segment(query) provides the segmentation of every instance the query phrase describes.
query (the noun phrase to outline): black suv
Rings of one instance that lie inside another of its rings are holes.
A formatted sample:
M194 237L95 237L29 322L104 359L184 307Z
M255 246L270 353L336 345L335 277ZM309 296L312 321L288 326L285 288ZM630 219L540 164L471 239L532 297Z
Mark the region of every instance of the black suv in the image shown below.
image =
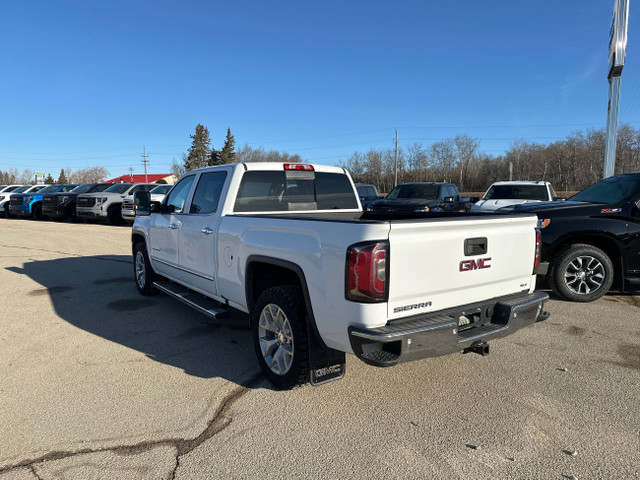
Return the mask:
M558 296L571 301L588 302L601 298L612 286L623 291L640 284L640 172L609 177L591 186L562 202L549 202L525 204L499 209L506 212L532 212L537 214L539 227L542 233L542 263L538 273L545 275L548 285Z

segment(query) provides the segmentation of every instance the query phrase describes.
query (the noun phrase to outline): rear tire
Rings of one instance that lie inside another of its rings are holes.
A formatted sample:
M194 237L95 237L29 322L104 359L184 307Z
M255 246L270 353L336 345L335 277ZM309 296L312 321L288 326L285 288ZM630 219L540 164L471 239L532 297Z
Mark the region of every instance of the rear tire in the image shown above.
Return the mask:
M271 287L261 294L254 308L254 317L252 323L254 346L259 364L266 378L276 387L280 389L289 389L306 383L309 378L309 352L307 332L307 314L300 287L292 285Z
M136 282L136 286L138 290L142 295L147 296L156 292L152 285L156 277L155 273L151 267L145 243L143 242L139 242L135 245L134 252L134 278Z
M559 253L551 262L551 268L547 278L549 284L554 293L566 300L578 302L590 302L599 299L609 291L613 282L614 268L609 256L599 248L586 244L575 244Z

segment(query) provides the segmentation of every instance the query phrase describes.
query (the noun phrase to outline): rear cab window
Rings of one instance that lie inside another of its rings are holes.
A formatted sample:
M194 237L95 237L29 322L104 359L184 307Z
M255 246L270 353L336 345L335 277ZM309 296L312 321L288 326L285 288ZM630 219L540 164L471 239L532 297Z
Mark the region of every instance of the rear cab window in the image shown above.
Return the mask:
M346 175L338 173L332 173L309 171L292 171L249 171L244 174L239 188L234 207L234 212L273 212L313 210L358 209L358 203L351 183Z

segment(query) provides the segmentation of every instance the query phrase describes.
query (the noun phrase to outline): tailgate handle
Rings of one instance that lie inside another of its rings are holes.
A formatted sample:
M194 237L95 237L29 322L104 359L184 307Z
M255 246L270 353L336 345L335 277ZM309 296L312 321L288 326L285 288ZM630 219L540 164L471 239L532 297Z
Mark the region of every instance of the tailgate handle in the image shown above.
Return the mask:
M464 252L465 256L469 256L482 255L487 253L488 247L488 241L486 237L479 237L473 238L465 239L464 248Z

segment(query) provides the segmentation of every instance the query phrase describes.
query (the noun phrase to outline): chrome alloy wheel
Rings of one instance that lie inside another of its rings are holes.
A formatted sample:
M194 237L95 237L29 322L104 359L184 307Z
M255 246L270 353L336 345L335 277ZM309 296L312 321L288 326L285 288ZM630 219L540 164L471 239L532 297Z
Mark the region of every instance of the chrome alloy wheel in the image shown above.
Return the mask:
M596 257L586 255L584 256L579 256L574 259L567 265L564 276L566 286L574 293L582 295L589 294L596 291L601 288L605 280L605 269L602 263Z
M272 303L265 306L261 312L259 319L258 330L258 337L262 355L267 365L271 371L278 375L284 375L290 370L294 356L294 348L293 335L290 323L287 317L283 311L278 305Z
M142 289L145 287L146 279L146 264L144 255L142 251L138 251L136 254L135 267L135 275L138 286Z

